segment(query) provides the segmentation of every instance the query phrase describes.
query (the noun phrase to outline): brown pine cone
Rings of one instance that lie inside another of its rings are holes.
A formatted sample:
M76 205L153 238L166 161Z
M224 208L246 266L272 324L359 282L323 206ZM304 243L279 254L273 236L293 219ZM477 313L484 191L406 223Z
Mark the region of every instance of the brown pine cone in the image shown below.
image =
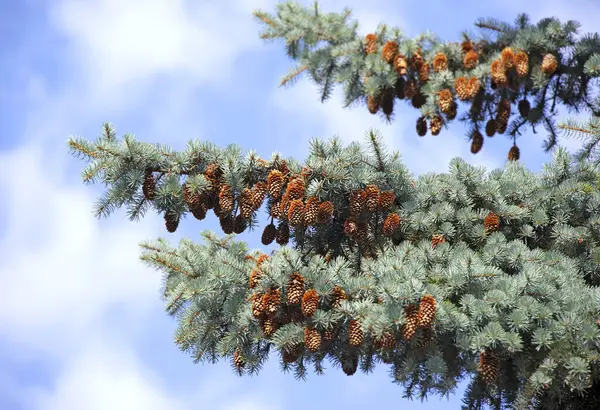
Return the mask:
M219 205L222 212L226 213L230 213L233 211L234 203L234 195L231 186L225 184L221 188L219 194Z
M234 220L231 214L227 214L220 217L219 218L220 225L223 232L228 235L233 233L234 231Z
M394 192L392 191L385 191L380 193L379 198L379 209L384 210L389 210L394 203L396 198Z
M513 161L518 161L520 158L520 151L518 147L519 146L513 145L509 151L508 156L508 160Z
M241 192L238 199L240 208L240 215L245 219L249 219L254 211L252 200L252 191L248 188L244 188Z
M548 53L543 58L542 62L541 71L545 74L549 76L553 74L556 70L558 66L558 61L555 55Z
M439 52L434 56L433 63L433 70L436 72L440 72L448 69L448 59L444 53L440 52Z
M307 317L311 317L317 312L319 299L317 292L313 289L308 289L304 294L302 298L301 307L303 314Z
M388 63L393 63L394 59L398 53L398 48L399 48L397 43L393 41L387 41L382 50L382 59Z
M267 186L269 194L272 198L276 199L280 198L284 180L284 177L282 172L278 170L272 170L269 174L267 180Z
M430 120L430 129L433 136L439 135L440 132L442 128L443 122L443 121L442 117L438 115L434 115Z
M247 227L247 222L244 217L240 214L235 217L235 218L233 222L233 232L236 234L241 234Z
M418 77L420 82L423 83L427 82L429 78L430 67L429 63L425 62L421 65L421 66L418 71Z
M472 135L471 147L471 151L473 154L477 154L482 149L483 141L484 143L484 138L482 134L477 130L475 130Z
M514 68L515 66L515 55L511 47L506 47L502 50L501 55L501 60L506 70L510 70Z
M417 325L421 327L430 327L435 319L436 311L436 302L435 298L431 295L426 295L421 298L418 310L417 321Z
M365 189L365 194L366 198L365 203L366 209L371 212L377 211L379 196L379 188L375 185L368 185Z
M260 181L255 184L251 190L250 202L254 210L258 210L261 207L266 195L268 188L266 182Z
M326 201L322 203L321 203L319 207L318 214L318 223L323 224L328 223L331 218L332 216L333 218L334 208L333 203L330 201Z
M381 99L379 95L376 96L372 95L368 95L366 99L368 109L371 114L377 114L380 108L380 101Z
M263 231L261 238L261 243L266 246L270 245L273 241L275 238L277 231L276 227L273 223L269 223L271 224L266 225Z
M315 197L310 197L306 202L304 210L304 222L306 226L310 226L317 223L319 207L321 202Z
M402 76L406 75L408 66L408 63L405 57L401 54L396 54L393 61L394 68L398 75Z
M440 244L446 242L444 236L440 234L434 234L432 238L432 244L433 248L434 248Z
M404 307L404 313L406 318L406 322L402 328L402 335L405 340L410 341L414 336L416 332L417 327L418 305L414 304L409 304Z
M476 67L478 63L479 59L479 57L476 51L472 50L469 50L465 55L463 59L463 63L465 68L468 70L470 70Z
M321 345L321 336L319 332L314 328L306 327L305 330L305 344L307 349L312 352L316 352L320 349Z
M400 217L399 215L395 213L390 213L386 218L383 224L383 232L385 236L391 236L395 233L399 226L400 221Z
M144 183L143 181L142 189L144 197L148 200L154 200L156 192L156 182L152 170L149 169L145 171Z
M168 232L173 233L177 230L179 223L179 215L173 214L174 213L165 212L164 216L165 224L166 228Z
M459 99L463 101L466 100L470 97L470 93L469 93L467 80L465 77L461 76L456 78L455 83L454 85L456 94Z
M376 34L370 33L372 34L367 34L365 38L365 52L367 55L376 53L378 48L377 45L377 38Z
M494 119L490 119L486 124L485 129L486 134L488 137L492 137L495 135L497 126L495 121Z
M484 222L484 228L487 233L496 231L499 229L500 225L500 220L497 214L491 212L485 217Z
M515 56L515 65L517 76L521 78L526 76L529 72L529 59L527 53L520 51Z
M363 343L364 339L364 334L362 328L362 326L358 320L350 320L349 325L348 331L349 339L349 343L351 346L358 347Z
M303 276L296 272L290 276L290 278L288 282L286 294L287 302L290 305L298 304L301 303L304 292L304 280Z
M303 201L300 199L295 199L291 201L288 213L288 218L290 225L297 227L304 223L305 213L305 207Z
M290 231L289 230L289 226L286 222L282 221L278 224L275 241L276 240L277 244L282 246L288 244L289 240Z
M472 77L468 79L467 88L467 99L472 99L476 97L476 96L479 92L481 88L481 83L478 77Z

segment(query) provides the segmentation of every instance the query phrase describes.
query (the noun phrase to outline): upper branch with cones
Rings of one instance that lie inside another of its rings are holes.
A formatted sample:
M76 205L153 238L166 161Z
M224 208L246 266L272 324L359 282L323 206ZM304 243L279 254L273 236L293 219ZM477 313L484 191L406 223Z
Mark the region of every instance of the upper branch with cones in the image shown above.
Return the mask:
M563 23L554 18L544 19L535 25L523 14L514 25L491 19L480 19L475 26L492 37L472 38L464 35L461 42L440 42L428 34L410 38L403 37L398 29L383 25L363 38L358 35L356 22L348 22L349 10L339 14L321 12L316 4L311 9L289 1L278 5L274 16L261 10L254 13L266 26L262 36L271 39L283 39L293 52L290 56L301 64L283 82L305 70L311 72L311 77L322 89L322 101L326 100L334 83L343 83L346 107L362 101L372 114L381 113L387 121L392 121L395 104L403 100L421 112L416 117L416 131L419 136L426 135L428 128L434 136L456 119L468 124L472 153L478 153L484 145L484 140L498 134L505 134L512 142L507 159L518 160L520 156L516 139L529 127L535 134L542 126L548 134L544 144L546 152L555 147L559 138L559 131L555 125L558 104L575 109L587 109L593 116L600 117L600 100L593 98L600 74L600 38L597 34L577 37L578 23L571 21Z

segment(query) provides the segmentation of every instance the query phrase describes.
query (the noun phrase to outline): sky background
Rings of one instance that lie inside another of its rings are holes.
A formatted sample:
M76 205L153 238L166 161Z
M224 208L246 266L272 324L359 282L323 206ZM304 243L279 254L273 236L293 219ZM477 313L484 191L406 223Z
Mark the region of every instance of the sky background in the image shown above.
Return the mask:
M487 142L477 157L470 154L461 124L456 123L436 137L418 138L413 128L418 111L402 106L393 125L386 125L364 108L343 109L339 89L328 103L320 104L317 89L306 79L287 89L278 87L280 79L292 65L280 43L263 43L258 37L259 26L250 13L257 8L274 11L274 0L185 1L181 0L0 0L0 410L189 410L207 407L216 410L363 408L373 404L414 409L459 409L461 393L449 400L432 397L427 404L402 400L402 389L391 382L385 366L379 366L371 376L358 373L351 378L332 368L323 376L309 375L307 382L297 382L291 374L283 374L272 360L259 376L241 378L233 374L228 363L196 365L173 344L174 321L165 314L159 296L161 274L140 263L138 242L163 236L175 244L183 236L198 240L202 229L217 229L214 217L204 224L188 218L175 234L167 234L161 217L151 214L138 223L129 222L122 211L103 221L92 216L93 201L101 192L101 186L84 186L79 179L84 163L69 155L65 141L70 134L95 139L103 121L112 121L119 135L132 132L142 141L165 143L180 149L190 137L217 142L221 147L234 142L268 157L275 150L304 159L309 138L339 136L345 141L361 140L369 127L380 129L391 149L399 149L412 172L445 171L450 159L459 155L469 162L492 168L502 167L511 142L501 136ZM547 16L579 20L584 32L597 29L600 5L596 0L492 1L461 1L323 0L321 10L340 12L346 5L352 8L364 35L382 22L401 27L411 37L429 28L447 40L458 40L461 29L470 28L477 17L492 16L510 21L520 12L528 12L534 21ZM519 143L523 163L537 172L550 157L540 151L544 134L526 134ZM240 235L254 247L259 247L259 232ZM572 150L578 145L573 141L563 141Z

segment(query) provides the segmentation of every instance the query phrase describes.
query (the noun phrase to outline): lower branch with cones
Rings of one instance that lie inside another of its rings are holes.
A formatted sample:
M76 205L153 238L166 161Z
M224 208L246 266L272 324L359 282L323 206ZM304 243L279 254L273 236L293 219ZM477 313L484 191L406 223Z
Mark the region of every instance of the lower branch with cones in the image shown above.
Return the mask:
M370 370L379 362L391 368L390 374L411 396L415 391L448 393L465 377L474 376L474 387L466 395L491 403L509 397L514 403L534 403L540 409L584 395L597 386L600 303L600 233L596 216L600 213L600 171L586 162L577 162L564 150L558 150L542 175L533 174L518 163L508 162L505 168L488 173L457 158L451 161L448 173L414 177L401 162L399 153L387 153L376 131L367 133L367 147L315 140L304 163L275 155L268 161L232 148L221 149L207 143L191 142L186 151L177 153L131 139L123 144L110 128L98 141L71 140L71 149L87 156L91 164L84 176L104 182L108 192L98 202L97 215L103 216L124 205L135 220L151 209L167 217L167 233L176 229L190 213L197 221L217 217L225 236L205 231L203 245L184 238L176 248L163 239L142 244L142 260L164 273L163 296L168 314L177 318L176 343L197 361L211 361L227 357L238 374L257 373L272 352L276 352L284 367L303 379L311 365L319 373L325 360L349 375ZM251 250L235 236L261 226L260 212L267 218L261 237L262 243L276 244L271 255Z

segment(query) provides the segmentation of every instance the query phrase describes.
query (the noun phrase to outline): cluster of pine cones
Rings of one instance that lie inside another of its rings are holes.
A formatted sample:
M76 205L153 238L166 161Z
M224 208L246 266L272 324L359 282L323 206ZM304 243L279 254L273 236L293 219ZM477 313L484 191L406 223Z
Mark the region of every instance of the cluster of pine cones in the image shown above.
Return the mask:
M293 363L306 351L314 353L326 350L336 340L341 340L351 357L341 366L347 375L352 375L356 372L358 363L358 350L363 344L370 329L365 330L359 318L352 318L325 329L320 329L310 320L319 309L327 310L336 309L341 306L341 302L349 298L343 288L337 285L327 295L319 295L315 289L307 288L304 277L296 271L290 275L285 288L272 287L266 291L255 291L250 297L250 309L261 328L265 338L271 338L278 328L291 322L304 325L304 343L282 350L282 358L285 363ZM373 335L372 340L374 347L379 350L385 361L389 362L387 354L393 351L399 343L397 338L401 336L406 342L412 341L418 330L422 336L417 342L423 347L431 341L436 312L436 299L431 295L424 295L419 303L407 305L405 309L406 323L397 333L391 326L380 335ZM261 254L256 260L256 264L249 276L248 288L255 290L263 276L262 265L270 258L265 254ZM245 366L240 351L236 350L237 354L234 354L234 364L239 368ZM373 303L383 303L382 298L376 298Z
M442 52L435 53L431 62L425 60L419 49L409 58L399 52L399 45L393 41L387 41L381 49L381 56L383 60L392 65L398 76L395 88L386 89L375 95L368 95L366 99L368 109L373 115L381 111L389 120L393 114L395 98L411 101L414 108L421 108L427 101L427 97L420 91L428 81L431 72L441 72L452 69L470 72L477 66L485 43L476 44L466 39L461 45L463 60L450 64L448 57ZM478 118L482 116L482 112L485 89L480 79L474 76L460 76L455 79L454 88L445 88L438 92L435 98L439 111L427 117L422 116L416 120L416 129L418 136L425 136L429 127L432 135L438 135L444 123L456 119L458 106L455 98L464 102L471 102L471 118ZM529 55L523 51L514 52L511 47L504 47L499 58L490 64L490 88L499 91L508 88L517 93L529 73ZM506 131L511 112L511 101L501 96L494 118L489 118L484 128L487 136L492 138L496 133L502 134ZM541 64L541 71L548 76L553 75L558 66L558 59L552 54L545 54ZM364 50L367 55L379 53L378 35L372 33L366 36L364 42ZM475 154L481 150L484 139L478 125L471 138L471 152ZM530 102L525 98L518 103L519 114L527 119L530 109ZM508 153L508 160L518 160L520 153L515 143ZM369 79L368 74L364 80L366 84Z

